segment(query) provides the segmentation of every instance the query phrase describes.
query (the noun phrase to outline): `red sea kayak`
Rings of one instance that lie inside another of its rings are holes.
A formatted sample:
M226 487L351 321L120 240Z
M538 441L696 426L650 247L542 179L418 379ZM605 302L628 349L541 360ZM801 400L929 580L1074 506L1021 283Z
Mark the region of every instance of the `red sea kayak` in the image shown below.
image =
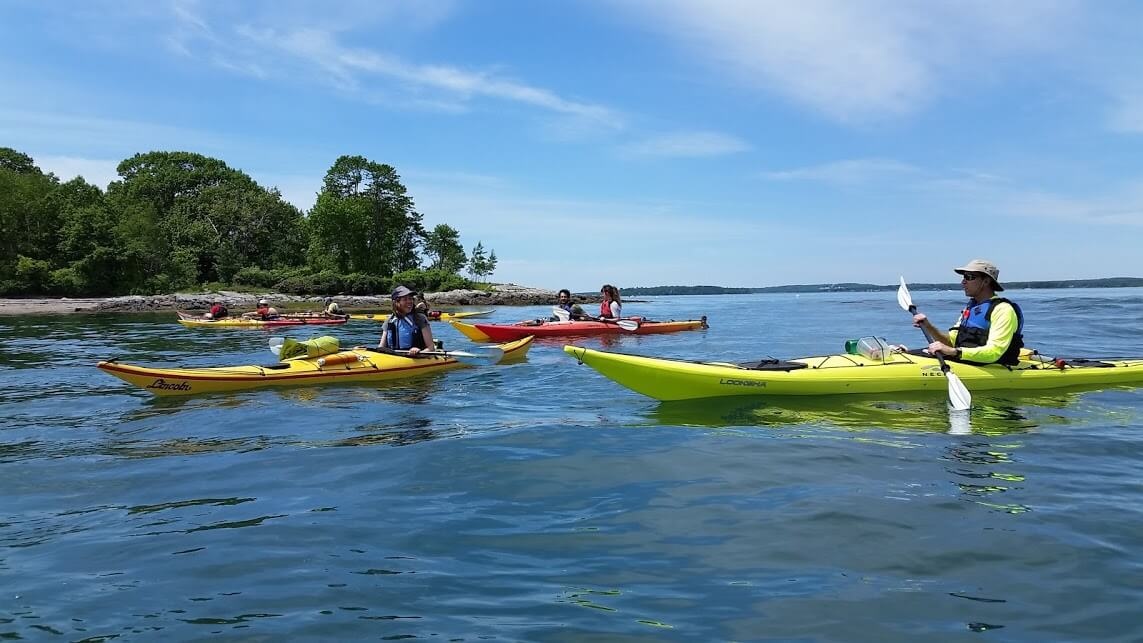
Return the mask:
M698 320L643 321L637 318L632 319L635 323L624 323L622 326L614 322L586 321L568 321L546 322L538 324L521 323L513 324L475 324L471 325L456 321L450 322L459 331L474 340L499 342L510 341L530 335L542 337L590 336L612 334L629 334L642 335L664 333L708 328L705 316Z

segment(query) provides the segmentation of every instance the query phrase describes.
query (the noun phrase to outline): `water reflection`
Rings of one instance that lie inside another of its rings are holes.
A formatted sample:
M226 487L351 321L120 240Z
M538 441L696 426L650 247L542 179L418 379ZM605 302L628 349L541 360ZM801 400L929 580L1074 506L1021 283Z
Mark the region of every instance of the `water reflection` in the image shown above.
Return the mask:
M1031 510L1028 506L1015 502L1005 502L1001 496L1011 491L1020 489L1026 479L1025 475L1017 472L1014 468L1016 461L1012 453L1022 445L1015 443L1005 443L999 444L985 440L968 440L947 446L943 459L950 460L959 465L946 470L957 477L952 480L966 500L1010 514L1022 514Z
M781 427L813 425L855 430L883 429L924 432L947 432L955 434L1000 435L1025 432L1047 425L1067 425L1073 420L1066 414L1044 412L1046 410L1068 408L1080 399L1081 393L1062 392L1051 395L1022 397L1018 401L1004 397L976 396L971 410L967 414L949 411L945 398L923 394L896 394L891 401L879 396L732 398L662 402L650 412L650 418L660 425L716 427L752 426Z

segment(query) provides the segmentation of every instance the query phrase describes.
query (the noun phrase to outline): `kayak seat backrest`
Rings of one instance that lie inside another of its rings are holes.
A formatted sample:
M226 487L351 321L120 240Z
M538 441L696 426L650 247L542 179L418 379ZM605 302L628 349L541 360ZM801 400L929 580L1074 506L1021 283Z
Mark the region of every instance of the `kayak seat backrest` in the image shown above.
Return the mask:
M788 371L806 368L807 364L803 363L786 361L775 359L764 359L754 362L741 363L740 367L751 370L776 371Z

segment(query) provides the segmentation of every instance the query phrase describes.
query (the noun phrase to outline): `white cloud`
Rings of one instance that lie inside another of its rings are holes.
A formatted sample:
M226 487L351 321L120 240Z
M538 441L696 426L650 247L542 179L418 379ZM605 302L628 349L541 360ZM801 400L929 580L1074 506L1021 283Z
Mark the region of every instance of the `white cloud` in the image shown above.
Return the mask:
M1085 199L1044 192L1032 192L1012 194L998 204L998 210L1008 215L1069 222L1082 226L1125 226L1136 227L1143 226L1143 183L1114 194L1092 199Z
M13 147L31 150L37 149L98 150L100 154L120 153L126 156L157 149L222 149L230 141L200 130L133 120L95 117L60 113L0 109L0 140Z
M614 0L639 22L681 44L688 56L693 56L743 86L784 96L839 121L879 120L910 113L941 95L949 78L978 79L993 73L1007 55L1026 57L1046 55L1068 38L1076 25L1074 3L1064 0L995 3L978 0L899 2L892 0L716 0L700 3L684 0Z
M1131 134L1143 134L1143 87L1124 87L1113 91L1118 95L1113 95L1109 126L1111 130Z
M751 146L744 141L723 133L707 131L697 132L678 132L661 135L643 140L620 148L621 155L628 156L669 158L709 157L728 155L749 150Z
M898 161L890 159L869 158L871 159L853 159L830 162L818 165L786 170L766 172L761 175L765 178L774 181L808 181L842 185L857 185L906 176L919 177L923 172L920 168Z
M62 181L66 182L78 176L82 176L86 182L105 190L109 183L119 179L116 169L120 161L114 160L84 158L64 156L39 156L34 158L36 163L43 171L53 173Z
M467 69L445 64L417 64L374 49L342 45L342 31L350 28L349 24L293 19L288 15L276 15L259 20L247 19L233 24L211 15L201 6L195 12L185 5L175 11L176 27L168 39L172 49L185 55L196 56L227 71L263 79L271 76L331 85L341 90L403 107L435 106L437 110L464 111L478 98L503 101L536 107L551 113L590 122L597 128L618 129L624 126L622 115L607 107L562 96L551 90L515 80L496 71ZM389 81L382 92L375 88L377 81Z

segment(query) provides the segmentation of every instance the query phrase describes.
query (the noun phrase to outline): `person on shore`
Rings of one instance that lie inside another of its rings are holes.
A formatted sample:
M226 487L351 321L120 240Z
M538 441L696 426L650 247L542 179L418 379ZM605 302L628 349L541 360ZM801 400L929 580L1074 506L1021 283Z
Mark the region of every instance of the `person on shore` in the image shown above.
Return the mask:
M423 350L429 350L435 347L434 340L427 315L415 311L414 292L405 286L398 286L392 293L392 313L385 323L378 347L384 350L407 350L409 355L415 355Z
M622 305L619 291L614 285L606 284L601 287L602 302L600 309L600 320L616 320L620 318L622 314Z
M1005 289L998 283L999 269L987 260L974 259L964 266L953 270L962 276L962 288L970 300L955 324L947 334L940 331L921 313L914 314L914 325L927 331L932 341L927 348L931 354L939 353L954 360L976 364L998 363L1012 366L1018 363L1020 350L1023 346L1023 332L1024 319L1020 307L1011 301L995 294Z
M558 290L557 303L553 310L553 315L549 321L576 321L590 318L580 306L571 302L571 295L570 290L565 289Z
M214 301L211 306L208 313L210 319L222 319L228 317L228 309L221 301Z
M260 299L257 308L252 312L244 313L242 317L246 318L255 319L264 321L279 318L279 313L275 308L271 307L266 299Z
M338 303L328 296L323 299L323 315L330 317L342 317L344 316Z

